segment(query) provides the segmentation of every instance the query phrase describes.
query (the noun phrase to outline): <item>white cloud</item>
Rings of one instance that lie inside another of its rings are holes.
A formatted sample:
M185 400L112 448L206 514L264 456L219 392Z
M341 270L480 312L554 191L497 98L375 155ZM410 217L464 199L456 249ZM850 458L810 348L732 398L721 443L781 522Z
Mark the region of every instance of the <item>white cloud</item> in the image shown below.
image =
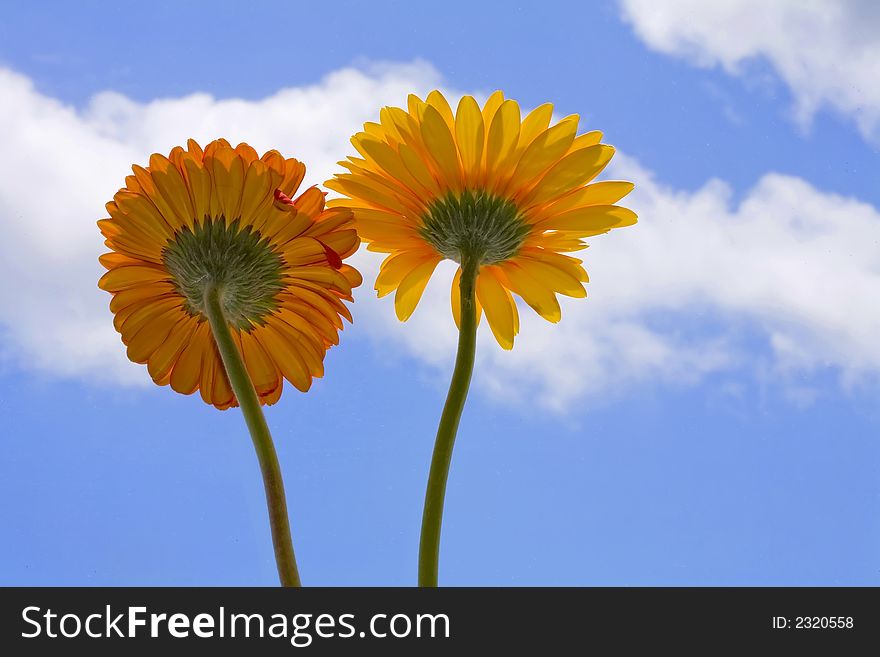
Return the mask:
M758 0L621 0L624 18L632 23L637 34L648 46L660 52L683 57L700 66L720 66L730 73L741 74L754 58L765 58L790 89L795 99L795 116L802 126L807 126L817 109L828 107L853 118L865 137L880 140L880 19L880 5L872 0L775 0L771 2Z
M618 154L612 176L637 181L636 191L626 200L641 216L639 225L592 239L592 247L580 254L591 276L588 300L566 300L561 323L551 326L527 308L521 309L522 331L512 352L502 352L485 333L480 348L480 377L497 397L514 400L537 396L544 405L561 410L582 400L591 405L609 395L614 397L641 383L692 385L711 372L734 373L745 370L794 390L800 376L824 367L838 368L846 386L880 371L880 245L880 211L867 204L820 191L801 179L770 172L736 204L729 187L714 179L694 193L678 192L660 184L634 161ZM428 307L419 309L399 336L431 363L449 363L454 347L454 332L441 330L438 317L448 313L449 271L441 283L433 282L426 293Z
M0 322L6 337L2 348L4 356L27 366L52 373L137 382L145 381L145 374L129 363L109 320L108 295L95 287L102 270L96 259L105 249L94 222L105 215L104 205L120 186L132 163L146 163L151 152L163 152L193 136L203 144L221 135L233 142L246 141L261 151L274 148L307 162L307 184L323 182L349 148L348 139L382 104L399 103L411 92L424 92L437 84L440 76L428 63L420 62L376 67L366 72L353 69L338 70L312 86L284 89L260 101L216 99L205 93L141 104L112 91L99 94L81 111L40 94L25 76L0 68L0 228L0 275L6 282L0 290Z
M596 239L583 256L593 279L587 300L567 300L562 323L551 326L524 308L521 334L513 352L502 352L485 332L481 336L478 382L500 399L536 396L545 406L561 409L649 382L694 384L710 373L751 371L755 376L781 382L824 366L838 367L847 383L880 372L880 247L880 213L869 205L821 191L800 179L770 172L736 204L724 182L710 181L700 190L689 194L664 187L634 161L619 154L613 175L638 182L630 204L642 215L640 225ZM0 69L0 222L4 237L0 242L0 321L5 337L4 355L25 367L57 375L145 383L149 380L141 367L128 363L110 320L107 295L95 287L101 270L95 259L103 249L95 223L130 166L193 136L204 142L219 135L252 143L258 150L274 147L303 159L309 166L308 181L320 182L335 170L335 161L349 152L348 137L383 104L403 102L408 91L424 92L441 80L428 64L416 63L366 71L347 69L331 74L314 86L286 89L259 101L219 100L201 94L140 104L113 92L98 95L81 111L38 93L24 76ZM390 299L375 300L369 289L379 262L373 253L355 256L367 279L356 306L356 327L426 363L433 372L449 369L456 337L449 311L450 266L442 267L413 318L404 326L395 320ZM755 336L763 342L762 356L754 348ZM799 382L799 400L810 391Z

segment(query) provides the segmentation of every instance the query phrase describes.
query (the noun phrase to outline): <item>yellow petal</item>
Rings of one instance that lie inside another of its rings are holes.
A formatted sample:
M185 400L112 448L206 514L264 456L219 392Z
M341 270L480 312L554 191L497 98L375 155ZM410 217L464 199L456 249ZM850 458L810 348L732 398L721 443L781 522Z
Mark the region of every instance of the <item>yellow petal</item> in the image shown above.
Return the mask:
M506 189L515 190L534 180L562 157L568 150L573 141L577 128L577 115L564 119L554 126L544 131L526 148Z
M194 217L197 222L202 222L210 214L211 184L210 176L200 158L196 159L188 153L183 155L183 163L187 184L194 210Z
M129 345L133 337L140 331L142 327L152 322L160 316L169 311L181 311L183 306L183 298L177 294L172 294L129 306L132 310L129 315L127 308L125 313L117 313L113 321L122 335L123 344Z
M612 228L622 227L632 225L637 222L637 215L633 211L623 207L614 205L597 205L573 209L551 217L540 223L535 227L544 230L553 230L574 231L585 236L589 234L598 234L598 232L606 232Z
M485 139L484 128L481 111L473 96L464 96L459 103L455 118L455 127L456 139L464 171L465 178L467 182L475 183L482 159L483 146Z
M503 93L499 90L497 90L491 94L484 105L482 110L483 120L483 124L487 127L491 125L495 114L504 101Z
M387 107L383 107L380 111L380 120L379 129L377 130L365 123L364 128L366 132L382 140L386 140L392 143L399 143L405 140L398 126L398 122L394 120L392 110ZM401 125L406 124L405 119ZM400 108L395 108L404 113Z
M482 268L477 279L477 297L482 305L492 332L499 344L505 349L512 349L518 321L515 315L515 307L509 293L498 280L491 271L486 271Z
M150 202L155 205L162 220L173 232L180 224L180 219L176 217L175 211L164 198L156 186L151 173L146 169L138 165L133 165L132 168L135 174L136 179L143 191L136 193L149 199ZM119 200L117 197L121 194L125 194L128 190L121 190L114 198L118 204Z
M385 140L389 137L395 138L390 135L388 135L381 124L373 122L365 122L363 125L364 129L363 132L357 134L365 134L381 140Z
M127 347L127 356L132 362L146 364L153 354L166 340L179 321L185 319L186 315L180 307L156 315L147 321L130 337Z
M324 373L323 360L326 351L326 347L320 336L314 331L302 331L297 327L296 322L297 315L292 312L284 312L267 318L267 327L272 328L284 340L290 343L291 347L296 349L306 367L307 371L314 377L322 377ZM293 318L293 325L288 319Z
M377 172L368 167L359 167L350 164L352 174L338 174L337 178L344 181L354 182L361 185L375 189L379 193L384 194L387 199L391 199L397 203L402 212L414 216L419 216L426 210L423 195L412 192L409 188L396 179L388 176L383 172Z
M325 195L317 186L312 186L307 189L298 197L294 201L294 206L298 212L302 212L311 217L317 216L324 209Z
M115 252L111 252L100 255L99 257L99 261L102 266L109 270L119 266L136 265L144 265L146 263Z
M540 284L537 279L530 276L515 262L505 262L498 266L504 273L510 285L511 290L517 294L542 317L554 323L561 320L561 310L557 298L551 289Z
M191 338L198 325L197 317L189 316L177 323L166 339L151 356L147 364L149 374L157 384L167 383L166 378L170 373L180 354Z
M520 134L518 145L518 149L523 150L542 132L547 129L552 118L553 104L546 103L539 106L533 110L523 119Z
M201 375L202 361L212 339L207 322L199 325L188 344L184 348L171 373L170 382L172 389L182 394L191 394L197 389Z
M579 281L584 282L588 282L589 278L582 266L582 260L544 249L540 249L524 247L520 250L520 254L548 264L568 273Z
M214 406L222 410L237 404L218 350L215 347L213 357L213 375L211 378L212 387L211 385L210 397Z
M212 175L213 184L212 193L212 217L223 216L228 225L240 216L241 201L244 176L244 165L240 156L230 148L217 148L211 156L206 155L206 162Z
M293 322L294 327L306 331L306 326L310 327L310 332L320 342L326 342L332 344L338 344L338 329L342 329L342 323L338 316L325 303L314 306L306 303L292 294L282 296L280 303L281 308L292 312L286 314L286 318L298 317L302 324Z
M115 222L124 232L130 229L135 230L140 234L163 245L166 240L175 234L176 229L172 228L151 199L141 194L120 190L114 197L114 203L108 203L106 208Z
M354 225L354 217L351 209L343 206L327 208L315 218L315 223L306 231L305 235L318 237L337 230L344 227L348 228Z
M461 189L461 173L456 145L448 126L438 110L429 105L425 107L421 130L421 135L427 149L446 185L453 189Z
M130 235L121 235L105 241L105 245L121 254L125 255L142 262L150 263L156 265L161 265L162 259L161 252L153 245L148 244Z
M306 169L303 163L294 158L288 158L283 160L283 179L278 188L289 197L293 197L300 185L305 175Z
M345 295L351 295L351 287L348 281L341 273L329 266L303 266L299 267L291 267L285 272L290 279L308 281L317 283L330 289L334 289Z
M358 230L361 236L367 240L377 240L400 239L405 240L418 238L418 234L413 227L409 223L399 220L393 221L369 218L370 217L359 217L357 221Z
M310 237L299 237L286 243L282 251L285 263L290 266L300 266L327 262L327 255L323 244L319 241Z
M372 138L361 138L359 144L366 154L379 168L402 183L412 191L417 192L430 189L419 182L417 178L409 171L398 153L387 144Z
M153 222L151 217L146 212L138 212L131 214L125 214L117 208L115 203L108 203L107 208L113 218L100 222L101 229L107 238L108 245L120 245L133 256L160 265L162 261L162 250L171 236L170 232L164 235L162 231L167 229ZM147 207L154 207L145 197L137 197L137 201ZM133 207L131 203L126 203L126 207L134 213ZM123 200L121 194L116 196Z
M351 322L351 318L346 307L341 301L339 297L326 289L310 282L298 280L286 290L291 296L311 306L322 313L341 329L341 322L336 314L341 315ZM304 332L311 334L307 328L296 326Z
M520 110L518 104L511 99L503 102L494 116L488 132L485 161L487 183L491 185L493 178L504 172L500 170L514 150L519 138L521 124L520 119Z
M276 403L280 398L283 388L283 378L279 372L276 380L278 385L275 388L260 394L260 402L266 405L271 405Z
M602 181L577 189L546 206L531 213L535 223L554 214L559 214L567 210L592 205L610 205L615 203L631 192L634 187L633 183L622 181Z
M402 214L413 212L403 201L386 188L355 179L349 174L340 174L325 183L328 188L353 198L362 199L379 208Z
M334 344L338 342L337 332L343 328L340 307L345 308L338 296L320 294L309 288L302 287L302 281L296 286L291 286L278 297L279 303L278 313L282 319L313 339L320 345L326 340Z
M420 99L416 94L409 94L407 97L407 108L410 115L420 118L424 107L426 103Z
M384 260L381 266L375 282L375 288L380 298L397 289L403 279L416 267L435 256L429 249L405 251L389 257Z
M137 286L169 281L171 277L165 269L149 266L133 265L118 267L106 272L98 282L99 288L109 292L116 292Z
M387 211L370 207L364 207L355 204L352 209L354 213L355 225L359 224L361 221L366 220L406 225L412 228L417 228L416 224L408 217L395 212Z
M395 308L397 316L400 321L406 321L413 313L435 268L442 258L435 256L417 266L404 277L399 286L395 298Z
M205 403L213 405L218 401L226 401L224 400L215 400L213 393L215 385L215 378L219 374L218 370L223 370L215 340L210 340L203 354L199 385L200 396Z
M242 159L245 165L249 166L254 162L259 160L259 156L256 150L247 143L241 142L234 149Z
M338 344L338 331L342 329L342 323L338 316L328 304L319 301L316 305L303 300L302 295L294 294L288 294L283 297L277 316L284 324L302 334L303 340L307 336L316 346L320 344L321 348L317 353L320 357L327 344Z
M150 166L152 177L158 191L170 207L176 220L175 228L186 226L192 226L196 214L184 180L176 166L169 160L158 154L153 154L150 158Z
M268 217L268 210L274 205L274 191L281 180L281 176L262 161L256 161L251 163L245 174L240 211L243 223L247 225L252 225L256 230L260 230Z
M313 224L312 219L305 214L297 211L293 206L285 205L281 208L277 207L278 203L273 205L267 212L265 222L258 229L263 236L275 245L282 247L290 241L306 233Z
M320 242L333 251L341 258L346 258L355 252L360 243L359 237L355 229L347 229L345 230L337 230L320 236Z
M581 280L570 272L543 261L520 254L515 260L522 269L526 275L532 278L539 284L564 295L577 298L585 297L586 293Z
M415 150L406 144L400 144L398 153L405 167L416 180L434 195L440 195L440 187L436 179Z
M114 293L110 303L110 308L111 312L115 313L133 304L140 303L152 298L153 299L160 298L175 292L175 288L171 282L163 282L133 287Z
M593 146L599 144L603 135L601 131L596 130L585 133L575 138L572 144L571 149L572 151Z
M339 271L347 280L352 288L358 287L363 283L363 278L360 272L353 267L347 264L343 264ZM347 317L351 322L351 317L346 312L342 314ZM342 308L345 308L344 304Z
M265 352L273 354L273 358L283 376L302 392L308 391L312 382L312 377L299 351L298 345L282 337L274 329L265 328L255 332L254 338L259 341Z
M396 141L399 143L412 140L418 133L417 125L414 118L401 108L393 107L387 107L380 111L380 119L383 127L388 135L394 135Z
M554 165L550 169L537 184L533 190L520 199L520 205L528 207L546 202L590 181L602 171L611 159L615 150L609 146L600 144L572 152L565 156Z
M274 364L271 357L258 342L255 336L256 328L254 332L239 332L242 355L247 369L258 395L264 396L276 389L279 384L278 378L280 374Z
M434 90L429 93L426 99L426 102L437 110L446 123L450 131L454 131L455 124L451 108L448 102L439 90Z
M508 285L506 278L500 270L495 269L494 274L507 292L507 299L513 316L514 324L514 335L518 335L520 328L520 319L516 303Z
M545 233L533 233L524 241L524 246L531 247L537 247L547 249L558 252L568 252L579 251L588 247L576 233L560 232L547 232Z

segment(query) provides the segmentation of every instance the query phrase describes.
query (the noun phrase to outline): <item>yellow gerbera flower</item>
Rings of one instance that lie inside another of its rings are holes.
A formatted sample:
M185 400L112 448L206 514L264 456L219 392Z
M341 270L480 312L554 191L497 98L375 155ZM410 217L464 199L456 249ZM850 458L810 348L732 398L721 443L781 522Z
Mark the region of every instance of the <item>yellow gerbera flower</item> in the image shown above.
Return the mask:
M442 512L452 451L474 368L477 326L484 311L495 338L504 349L511 349L520 324L513 292L546 319L556 323L561 317L557 294L584 298L587 275L579 260L563 253L585 249L584 238L637 222L634 212L614 204L632 190L632 183L613 181L590 184L609 162L615 149L602 143L598 130L577 136L578 117L572 114L551 127L552 105L541 105L522 120L518 104L495 91L481 109L472 96L462 97L455 114L441 93L433 90L424 101L410 94L407 109L387 107L380 111L380 123L368 123L351 140L360 155L339 163L349 170L325 184L347 197L330 203L353 207L359 234L371 250L388 254L374 284L380 297L396 290L395 309L401 322L411 317L437 264L445 258L460 263L452 285L452 311L459 330L458 350L449 390L439 424L426 491L419 551L419 585L437 586Z
M198 389L204 401L222 410L237 405L206 315L205 288L208 281L222 287L221 306L261 404L273 404L281 395L284 378L304 392L314 379L323 375L323 358L330 345L337 344L343 317L352 320L343 300L351 300L351 289L362 281L358 272L341 261L356 251L359 244L350 211L344 208L325 209L324 193L313 186L291 201L305 174L305 165L271 150L260 157L247 143L234 147L222 139L212 142L203 150L191 139L186 150L176 146L167 157L153 154L146 168L135 165L124 186L106 206L110 217L97 222L111 251L99 259L108 270L98 285L114 295L109 305L131 361L146 364L153 381L187 395Z
M382 265L375 286L380 297L396 290L395 307L400 321L411 316L437 264L445 257L460 263L470 255L477 259L478 276L476 282L477 322L483 309L498 344L509 350L520 327L512 291L543 317L554 323L562 318L556 294L583 298L588 278L580 260L562 253L584 249L584 238L636 223L636 213L614 204L634 188L630 182L610 181L588 184L606 167L615 150L602 142L599 130L577 135L578 115L568 116L551 127L552 104L541 105L522 119L519 105L496 90L481 109L473 97L463 96L454 115L443 94L434 90L424 101L410 94L407 110L388 106L380 111L380 123L368 123L351 140L360 155L339 163L350 170L325 184L348 197L331 203L353 207L359 234L370 250L389 254ZM452 309L457 325L460 321L459 269L452 286Z

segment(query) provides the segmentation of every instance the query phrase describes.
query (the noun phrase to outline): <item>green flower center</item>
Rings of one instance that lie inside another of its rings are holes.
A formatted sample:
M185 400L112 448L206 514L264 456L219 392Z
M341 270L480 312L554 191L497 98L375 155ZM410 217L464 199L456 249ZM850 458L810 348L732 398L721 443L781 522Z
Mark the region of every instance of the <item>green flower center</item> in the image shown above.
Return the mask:
M459 195L449 194L433 202L422 219L421 235L443 256L460 263L463 257L474 258L481 264L494 264L508 259L518 252L530 230L529 225L523 220L516 205L510 200L492 196L483 191L466 190Z
M276 296L282 289L283 259L260 234L249 226L240 229L240 220L236 220L227 226L224 219L220 218L195 225L195 229L184 228L168 243L163 252L164 264L173 277L177 290L185 297L187 310L192 314L205 314L204 299L205 288L209 284L219 285L221 292L221 301L227 321L235 328L247 330L262 322L262 317L272 312L277 306Z

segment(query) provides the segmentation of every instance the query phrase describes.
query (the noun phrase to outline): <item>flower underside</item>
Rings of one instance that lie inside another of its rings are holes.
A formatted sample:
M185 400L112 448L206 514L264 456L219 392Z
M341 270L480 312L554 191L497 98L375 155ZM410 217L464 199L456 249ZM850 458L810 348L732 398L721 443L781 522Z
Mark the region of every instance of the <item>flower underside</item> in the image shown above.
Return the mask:
M239 218L227 225L223 217L213 219L206 217L203 223L196 223L193 230L184 226L168 243L163 252L164 265L172 275L177 290L186 300L186 310L193 315L205 315L204 296L208 284L220 287L224 314L230 325L241 330L250 330L256 324L262 324L262 318L277 308L276 297L283 287L282 275L283 259L262 236L250 226L241 227Z
M395 311L401 322L411 317L439 263L447 258L461 265L453 280L450 298L456 324L460 326L463 270L478 265L475 291L478 323L483 315L500 345L509 350L519 329L519 315L514 294L551 323L560 321L561 309L557 296L585 298L588 279L581 260L568 254L586 248L585 238L637 223L635 212L615 204L634 188L630 182L609 180L593 182L613 157L614 147L601 143L602 133L595 129L578 135L579 116L571 115L552 125L553 106L543 103L523 117L518 103L495 91L482 106L471 96L463 96L455 110L436 89L425 100L410 94L405 107L385 107L351 139L357 154L340 163L348 172L338 174L325 184L343 197L330 201L330 206L351 206L361 238L371 251L387 254L374 284L379 297L395 292Z
M459 194L449 193L431 204L422 219L421 235L444 257L461 263L463 258L474 258L481 264L493 264L504 261L517 254L530 231L530 227L523 219L516 205L510 200L493 196L482 190L475 191L465 190Z

